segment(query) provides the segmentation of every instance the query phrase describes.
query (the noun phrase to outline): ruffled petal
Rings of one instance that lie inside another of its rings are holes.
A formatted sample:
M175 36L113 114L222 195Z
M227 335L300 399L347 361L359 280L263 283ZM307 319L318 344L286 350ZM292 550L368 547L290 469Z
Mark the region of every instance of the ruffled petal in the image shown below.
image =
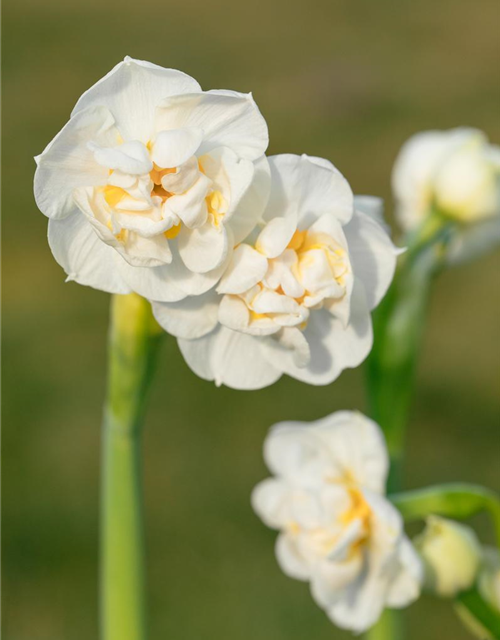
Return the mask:
M104 107L94 107L78 114L70 120L36 160L38 165L35 173L34 186L35 199L40 210L49 218L61 218L71 213L74 209L73 190L78 187L105 185L109 171L94 160L94 152L87 146L90 141L106 146L117 145L119 137L112 114Z
M190 229L183 227L177 237L178 241L178 251L184 263L188 269L196 273L206 273L219 267L228 256L229 246L228 234L223 226L216 228L208 221L206 224L198 228Z
M214 270L203 274L193 272L187 269L180 258L174 245L172 247L173 258L171 264L152 268L133 267L121 258L118 262L120 270L124 279L136 292L153 301L168 302L176 302L188 296L197 296L205 293L216 284L225 268L226 264L224 263Z
M185 162L195 154L199 147L203 138L203 132L200 128L191 127L165 131L161 131L155 136L151 150L151 158L156 165L163 168L172 168L177 167Z
M297 367L290 352L276 348L276 344L273 338L267 338L263 346L265 355L274 366L280 368L282 372L302 381L318 385L328 384L337 378L344 369L358 366L367 356L371 348L373 339L372 332L371 320L362 288L355 285L352 296L350 321L347 327L343 326L342 322L325 310L313 310L304 333L311 350L311 361L306 367Z
M289 154L284 154L270 157L269 161L271 169L272 184L270 197L264 215L264 220L269 220L277 216L286 216L292 214L298 214L298 226L300 230L308 228L319 216L329 213L344 225L351 218L353 211L353 194L347 181L333 165L325 160L304 155L300 156Z
M107 213L103 208L102 203L96 195L93 189L80 188L75 190L73 195L75 203L87 219L103 242L114 248L133 267L155 267L170 263L172 259L172 254L166 237L162 234L152 237L144 237L135 232L127 231L126 238L122 241L116 237L109 225L105 223Z
M297 223L294 216L289 216L285 218L277 217L269 221L257 237L256 246L257 251L258 251L268 258L275 258L283 253L293 236L297 228Z
M136 140L132 140L115 147L104 147L91 142L88 146L93 151L96 162L107 169L117 170L123 174L140 176L148 173L152 170L153 166L148 150L142 142Z
M212 181L213 190L220 191L224 199L225 207L223 220L225 225L230 220L235 212L240 216L239 204L252 182L254 174L254 164L249 160L239 157L231 148L219 147L204 155L199 158L199 163L207 177Z
M377 306L389 287L394 275L398 252L384 228L373 218L363 213L356 211L352 219L344 228L349 248L349 254L354 274L361 282L364 287L368 307L372 309Z
M397 608L401 608L407 606L418 598L421 591L423 580L423 570L422 561L411 543L405 535L401 540L399 552L399 570L396 577L391 584L387 596L386 603L388 607Z
M263 280L268 268L268 261L263 255L248 245L241 243L232 253L230 262L217 288L217 292L224 293L238 294L243 293L258 283Z
M90 224L78 210L61 220L49 220L48 241L56 261L62 266L68 276L67 280L71 280L109 293L122 294L130 293L131 289L122 278L114 262L115 250L101 241Z
M199 84L191 77L177 70L164 68L146 61L136 60L127 56L124 61L119 63L105 76L84 93L78 101L73 111L72 116L90 106L106 106L114 116L118 129L125 140L138 139L145 143L152 139L155 131L154 124L155 108L165 97L201 91Z
M260 219L265 209L269 197L271 186L271 181L269 164L266 157L263 156L254 162L254 170L253 179L237 204L237 213L230 218L226 223L233 232L235 243L242 242L252 231Z
M278 563L285 574L290 577L298 580L307 581L311 575L311 569L307 561L300 552L292 537L283 533L278 536L276 543L275 552Z
M164 206L165 210L171 215L175 215L190 229L201 227L207 222L208 213L205 198L211 186L211 181L205 175L200 175L196 183L184 193L180 195L175 195L167 199ZM189 234L189 230L185 231Z
M116 252L115 262L123 279L131 289L140 295L152 301L173 302L181 300L187 296L188 294L177 286L175 279L171 274L171 265L167 265L154 267L140 267L130 265L120 254Z
M282 375L262 357L259 347L259 343L251 336L219 326L215 331L197 340L178 340L181 351L187 363L197 375L205 379L214 380L218 386L222 384L235 389L258 389L268 386L276 381Z
M182 127L197 127L204 131L204 139L199 150L200 155L220 146L228 147L242 157L251 160L255 160L264 154L268 144L268 132L266 123L250 94L206 92L168 98L159 105L156 112L156 130L176 129Z
M324 442L335 462L336 470L331 479L342 480L349 473L358 485L380 494L384 493L389 466L388 456L384 437L379 426L374 422L359 412L345 411L339 411L313 423L314 429Z
M289 513L289 500L290 490L287 484L279 479L269 478L259 483L254 489L252 493L251 500L252 506L254 510L267 526L277 529L286 526L289 522L290 518Z
M167 303L153 302L152 306L153 314L160 325L168 332L177 337L191 340L202 337L213 330L217 324L218 302L218 297L215 292L211 291L203 295L188 297L179 302Z

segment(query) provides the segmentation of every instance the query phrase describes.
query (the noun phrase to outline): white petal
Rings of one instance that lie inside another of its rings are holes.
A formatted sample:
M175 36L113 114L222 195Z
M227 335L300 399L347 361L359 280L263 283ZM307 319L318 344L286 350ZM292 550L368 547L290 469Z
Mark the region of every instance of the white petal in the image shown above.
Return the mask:
M106 183L108 176L108 170L96 163L93 152L87 146L90 140L105 145L115 145L118 141L118 133L115 127L113 117L105 107L96 107L85 111L72 118L52 141L37 159L38 166L35 174L34 189L36 202L41 211L50 218L61 218L67 215L74 209L73 190L77 187L101 185Z
M253 286L262 281L266 273L268 266L267 259L257 251L248 245L242 243L233 251L230 262L217 288L218 293L226 293L237 294L245 292Z
M363 284L368 305L371 310L377 306L389 287L394 275L398 252L386 231L374 219L363 213L356 211L352 219L344 228L349 248L349 255L354 274Z
M274 383L281 375L261 354L258 339L243 333L233 331L222 326L217 334L211 359L216 384L223 384L234 389L260 389Z
M220 326L213 332L197 340L178 340L181 351L187 363L194 372L204 379L215 380L218 386L222 384L235 389L259 389L270 385L279 378L280 374L261 357L258 345L253 337Z
M390 236L391 230L390 225L387 224L384 217L384 200L378 197L367 195L354 195L354 209L367 215L373 219L386 230Z
M190 128L182 128L166 131L161 131L156 135L152 146L151 155L152 159L156 165L162 168L170 168L177 167L185 162L196 153L203 138L203 131L198 128L192 127Z
M61 220L49 220L48 236L49 244L56 260L63 268L68 275L68 280L73 280L81 284L111 293L122 294L130 293L131 289L124 281L114 263L115 250L101 241L90 224L78 210Z
M116 230L107 223L112 222L101 194L97 193L92 189L79 188L75 190L73 196L75 203L93 227L95 231L104 242L114 248L127 262L136 267L154 267L171 263L172 255L166 237L162 234L152 237L144 237L134 232L128 232L125 241L118 240L114 234Z
M314 599L320 607L325 608L332 606L342 595L343 590L353 582L359 575L363 568L363 558L361 553L356 553L351 558L340 562L335 562L331 560L323 560L316 569L311 580L311 592Z
M316 436L315 432L305 423L286 421L273 426L264 443L264 459L271 472L288 480L291 484L305 488L312 487L316 488L324 486L324 479L330 472L332 463L331 457L322 440Z
M285 250L297 228L297 222L293 215L286 218L276 217L269 221L260 233L256 242L256 249L261 253L268 258L274 258L282 254Z
M361 486L378 493L384 493L389 464L388 456L384 437L380 428L377 424L359 412L339 411L313 423L314 430L321 437L335 462L337 471L335 476L339 481L347 475L352 478Z
M373 337L370 316L363 293L359 286L354 286L350 321L348 326L344 327L339 319L335 318L326 310L313 310L304 333L311 350L311 362L305 367L297 367L293 361L292 355L285 352L276 352L270 338L266 339L264 352L274 366L278 367L285 373L295 378L312 384L321 385L329 384L338 377L344 369L358 366L366 357L371 349Z
M182 228L178 236L178 247L179 253L184 263L189 270L198 273L206 273L219 267L224 261L228 255L229 247L228 235L224 227L214 228L210 222L208 222L201 227L194 229Z
M357 584L356 582L341 595L343 596L326 611L335 624L341 628L348 629L356 633L361 633L375 624L382 613L384 606L385 594L387 587L387 582L380 570L378 565L372 568L371 564L368 568L368 575Z
M221 324L231 329L238 331L244 331L247 329L250 322L250 313L248 307L242 299L236 296L230 295L224 295L221 299L218 311L218 319Z
M152 301L172 302L180 300L186 297L187 293L178 287L174 277L170 274L172 273L171 265L167 265L154 267L140 267L130 265L120 254L116 253L115 263L121 275L124 280L134 292Z
M289 297L267 289L264 289L255 296L252 302L252 309L257 313L264 314L271 313L300 314L300 306L295 300Z
M333 165L327 161L312 157L283 154L269 158L272 181L271 194L264 215L266 220L279 216L289 215L294 213L298 213L298 226L300 230L307 229L319 216L330 213L344 225L351 217L353 212L353 194L347 181Z
M275 336L276 346L277 349L283 349L291 354L295 365L300 368L308 365L311 358L311 354L309 344L301 331L295 327L285 327Z
M93 151L96 162L107 169L117 170L125 174L137 175L137 176L149 173L153 167L148 150L144 144L136 140L132 140L124 143L116 147L103 147L92 142L88 145L91 151Z
M283 572L289 577L299 580L305 581L310 579L311 573L311 569L306 559L303 557L293 539L289 535L281 533L278 537L276 543L275 552L278 563Z
M253 180L242 196L237 205L237 212L227 222L233 233L235 244L243 241L254 228L264 212L269 197L271 186L271 181L269 164L266 157L263 156L254 162L254 171Z
M401 541L399 554L400 568L397 575L391 584L387 596L386 603L388 607L395 608L401 608L407 606L419 597L423 580L423 569L421 560L410 541L404 536Z
M268 527L277 529L285 526L290 521L289 512L289 499L290 490L288 486L285 482L273 478L269 478L259 483L252 492L251 501L253 509Z
M90 106L103 105L109 108L115 118L119 130L124 139L138 139L146 143L153 137L155 108L165 97L201 91L199 84L191 77L179 71L164 68L146 61L136 60L127 57L82 95L74 109L72 115Z
M224 263L217 269L203 274L193 273L186 268L179 256L174 245L172 247L173 259L171 264L153 268L133 267L123 260L119 260L119 267L124 279L138 293L149 299L164 302L174 302L182 299L189 295L196 296L205 293L214 286L219 279L225 267Z
M175 173L168 173L162 176L161 183L164 189L169 192L175 194L182 194L195 184L200 177L200 173L198 163L196 156L191 156L185 163L178 167Z
M200 338L214 329L217 323L218 297L215 292L211 291L203 295L188 297L178 302L167 303L153 302L152 307L154 316L160 325L169 333L179 338L190 339Z
M196 183L192 186L184 193L180 195L175 195L167 199L165 203L165 210L171 214L178 216L186 226L190 229L201 227L206 223L208 215L205 198L209 191L211 186L211 182L205 175L200 175ZM185 230L188 235L190 230Z
M199 158L199 163L207 177L212 181L214 191L220 191L227 205L227 209L223 212L225 225L232 217L237 209L240 216L239 204L251 184L254 174L254 165L251 161L238 157L235 152L228 148L221 147L215 149Z
M156 122L157 130L185 127L198 127L204 131L204 139L200 147L199 155L221 146L228 147L242 157L251 160L255 160L264 154L268 144L268 135L267 126L251 95L234 93L230 95L213 92L167 98L157 109Z

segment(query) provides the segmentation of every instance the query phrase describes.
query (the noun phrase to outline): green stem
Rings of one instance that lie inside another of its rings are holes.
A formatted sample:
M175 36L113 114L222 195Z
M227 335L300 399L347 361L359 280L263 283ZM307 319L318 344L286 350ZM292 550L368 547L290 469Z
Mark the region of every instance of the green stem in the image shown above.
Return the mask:
M385 609L378 621L363 637L367 640L400 640L404 637L403 619L399 611Z
M490 516L494 527L497 543L500 549L500 499L496 493L484 487L465 483L451 483L399 493L390 496L391 501L401 513L407 523L415 520L424 519L431 514L458 519L465 519L481 511L486 511Z
M147 636L146 622L145 569L141 475L141 424L145 406L145 398L151 377L160 334L152 317L150 304L139 296L133 294L124 296L115 295L112 299L109 342L109 357L108 388L103 425L101 528L101 640L145 640Z
M408 238L409 249L403 257L397 269L392 285L383 301L373 315L374 345L367 362L367 386L371 417L380 425L384 432L390 457L390 470L387 485L388 492L399 492L402 482L402 467L405 433L412 401L417 361L421 343L433 277L440 269L445 255L444 248L448 238L449 226L440 215L429 215L421 228ZM364 636L370 640L398 640L404 636L401 612L386 610L376 625Z

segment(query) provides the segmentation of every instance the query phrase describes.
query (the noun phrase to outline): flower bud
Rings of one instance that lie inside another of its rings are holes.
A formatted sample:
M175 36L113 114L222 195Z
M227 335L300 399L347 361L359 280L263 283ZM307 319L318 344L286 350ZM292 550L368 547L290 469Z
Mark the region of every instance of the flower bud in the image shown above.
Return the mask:
M425 580L427 588L433 591L438 595L444 597L454 597L458 592L470 588L474 582L480 565L481 553L480 546L475 534L471 528L453 521L432 515L427 521L426 529L417 539L415 543L425 564L426 576Z

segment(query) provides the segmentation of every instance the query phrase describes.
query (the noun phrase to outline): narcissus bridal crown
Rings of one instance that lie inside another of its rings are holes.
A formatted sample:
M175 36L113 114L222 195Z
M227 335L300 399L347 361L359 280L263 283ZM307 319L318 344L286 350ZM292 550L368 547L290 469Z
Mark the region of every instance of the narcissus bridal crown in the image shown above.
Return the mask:
M385 497L385 485L388 469L388 457L382 433L376 424L359 413L342 411L312 423L284 422L274 426L265 441L264 454L267 465L275 476L258 484L252 495L252 506L267 526L280 531L276 545L276 557L281 568L289 577L310 582L312 597L337 626L357 632L365 631L375 623L385 607L403 608L419 596L423 577L422 563L404 532L401 515Z
M269 172L264 154L268 144L267 126L251 95L228 91L203 91L194 79L179 71L163 68L147 62L127 58L79 98L67 124L38 158L35 179L35 197L40 210L49 217L49 242L55 257L72 280L113 293L135 292L155 300L178 300L189 294L203 293L216 283L230 258L233 247L251 231L262 212L268 193Z
M358 366L369 353L372 344L371 311L384 295L393 277L397 253L385 229L379 221L381 205L375 197L355 199L347 181L332 164L325 160L306 156L280 155L269 158L271 170L271 194L263 215L256 228L235 250L218 286L205 294L176 303L153 303L153 311L159 323L169 332L178 337L180 348L190 367L201 377L236 388L249 389L261 388L275 382L284 373L311 384L329 384L346 368Z
M68 123L37 159L34 194L41 210L49 219L49 242L55 257L72 280L115 294L135 292L152 301L157 322L177 338L188 365L203 378L240 389L257 389L273 383L284 373L311 384L328 384L347 367L356 367L368 354L372 346L371 312L385 293L393 276L397 253L381 220L381 203L373 198L355 199L347 181L328 160L290 154L266 158L268 128L251 95L228 91L203 91L194 79L180 72L128 57L80 97Z

